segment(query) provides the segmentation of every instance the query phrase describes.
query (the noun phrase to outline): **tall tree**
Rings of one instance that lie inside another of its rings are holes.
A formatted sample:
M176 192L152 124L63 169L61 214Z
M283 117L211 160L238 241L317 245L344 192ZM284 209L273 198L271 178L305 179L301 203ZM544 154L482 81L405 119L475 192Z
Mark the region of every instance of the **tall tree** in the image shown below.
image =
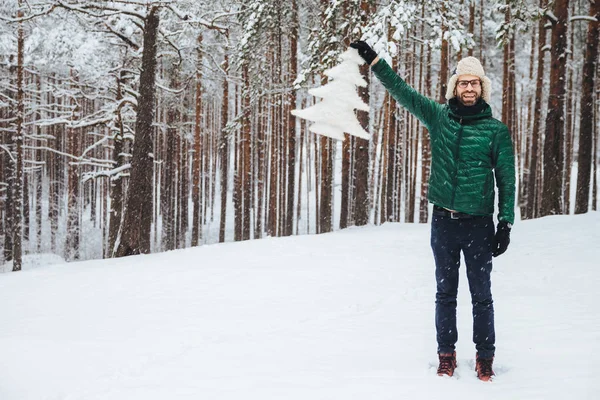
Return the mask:
M355 140L355 156L354 170L356 193L356 197L354 211L354 219L357 226L366 225L369 221L371 200L370 202L368 185L369 179L369 167L370 163L369 158L370 154L369 147L370 144L368 140L356 137ZM371 13L371 7L370 2L366 0L360 1L360 13L357 19L362 20L363 27L366 24L368 17ZM359 111L358 116L362 127L369 132L369 113ZM359 88L359 94L364 103L369 104L369 93L368 86ZM370 67L366 64L361 67L361 72L368 82L368 72Z
M79 210L80 206L80 168L77 162L72 161L68 163L67 172L67 178L68 182L67 191L67 234L65 246L65 256L68 261L79 260L80 258L79 246L80 242L80 222L79 220L80 214ZM81 110L81 105L77 103L75 99L71 98L71 105L72 109L71 124L67 129L67 133L68 153L72 155L79 154L80 150L81 130L74 127L80 116ZM76 74L73 70L71 79L76 83L78 82Z
M201 205L200 192L200 170L201 154L202 150L201 141L202 95L202 53L201 49L203 37L201 33L198 38L197 43L197 62L195 80L196 78L195 95L195 113L194 136L194 145L192 173L193 177L192 182L193 187L192 192L193 215L192 222L192 245L197 247L200 243L201 233L200 209Z
M152 202L147 201L152 198L153 186L152 175L153 171L152 138L152 124L154 120L155 93L157 41L159 22L159 7L152 5L145 19L142 60L142 71L140 77L140 92L136 122L135 142L133 146L132 169L123 226L117 250L115 255L119 257L150 252L150 239L152 219Z
M548 112L546 119L544 150L544 159L543 190L540 216L562 214L563 172L564 160L563 156L564 146L564 115L566 84L567 39L567 28L569 8L569 0L555 0L553 13L547 13L548 20L552 25L551 54L550 89L548 104Z
M23 147L24 127L25 107L24 100L24 32L23 21L20 20L18 24L17 39L17 54L16 83L17 88L16 128L14 140L15 152L14 160L15 164L14 169L13 192L12 245L12 249L13 271L19 271L22 267L22 256L23 250L22 246L23 234L23 193L24 189L23 180ZM23 18L22 4L22 0L19 0L19 10L17 16L19 19Z
M537 217L539 212L539 198L541 194L541 189L538 183L541 170L540 143L542 136L540 132L542 113L542 99L544 84L546 43L547 31L545 27L545 18L540 14L538 26L537 65L535 99L533 118L531 146L531 156L528 179L526 183L527 187L527 201L526 210L524 217L529 219ZM547 0L540 0L539 7L542 12L545 12L547 5Z
M285 236L293 235L294 217L294 199L296 179L296 139L297 135L296 128L296 117L288 113L288 121L287 132L288 138L287 173L287 198L285 224L283 234ZM298 19L297 0L292 0L290 11L291 29L288 36L290 43L290 50L288 79L286 85L289 87L297 75L298 69L297 61L298 43ZM288 110L296 108L296 99L297 101L296 90L288 90L287 102Z
M110 213L109 220L108 249L107 256L111 256L116 249L115 247L122 221L125 191L125 179L120 173L110 179ZM113 152L112 156L116 163L118 169L125 168L127 160L125 146L125 125L123 122L123 107L119 107L115 115L115 120L113 126ZM116 81L116 100L120 102L124 98L123 91L123 86L125 79L125 72L121 71L118 75Z
M226 50L222 67L224 74L222 83L223 87L221 114L221 125L219 146L220 160L220 189L221 200L220 205L221 209L219 233L219 243L225 241L227 207L228 185L229 161L229 143L230 131L226 125L229 115L229 91L228 72L229 66L227 50Z
M598 123L594 116L594 91L596 80L600 80L600 77L594 75L597 69L600 37L600 0L590 1L590 16L596 20L588 22L587 36L582 76L581 95L581 108L579 137L578 160L578 169L575 211L576 214L585 213L589 211L589 202L591 182L590 182L592 166L592 154L594 134L594 123Z

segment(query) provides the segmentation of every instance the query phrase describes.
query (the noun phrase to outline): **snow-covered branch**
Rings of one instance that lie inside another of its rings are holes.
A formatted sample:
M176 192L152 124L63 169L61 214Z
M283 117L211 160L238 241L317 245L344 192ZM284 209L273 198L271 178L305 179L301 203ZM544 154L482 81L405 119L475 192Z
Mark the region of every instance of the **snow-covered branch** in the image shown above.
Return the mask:
M128 46L132 47L135 51L139 50L141 46L140 45L121 33L113 29L108 23L104 23L104 25L108 31L116 36L126 43Z
M134 11L129 7L114 7L115 3L119 3L115 1L111 1L112 7L105 3L93 2L87 2L83 5L75 4L70 4L64 1L58 1L56 5L68 10L82 13L99 18L103 18L117 14L123 14L131 16L143 21L145 19L145 15ZM132 2L128 2L127 5L137 5ZM144 7L148 6L144 3Z
M25 149L38 150L44 150L60 155L76 160L81 160L81 158L68 153L62 152L58 150L45 146L25 146L24 144L23 148Z
M14 158L12 153L9 148L4 145L0 145L0 149L4 150L9 156L13 162L16 162L16 159Z
M169 4L166 8L173 12L178 18L182 20L187 22L201 25L208 29L215 30L219 31L221 33L225 33L229 30L226 26L220 25L215 22L217 18L218 18L232 14L221 14L216 17L211 21L206 20L202 17L196 19L192 19L190 15L186 14L177 8L174 4Z
M546 10L545 15L550 21L550 22L554 24L558 23L558 19L555 15L551 10Z
M84 150L82 154L82 157L84 157L87 153L95 148L105 142L109 139L109 136L105 136L100 140L91 145Z
M15 18L8 18L0 14L0 20L8 22L23 22L31 20L41 16L47 15L51 13L56 7L55 3L54 5L51 5L46 9L21 17Z
M91 179L95 179L101 177L112 177L118 174L131 168L131 165L132 164L128 163L111 170L105 171L92 172L84 174L82 181L84 183Z
M569 22L582 21L593 22L597 22L598 20L598 19L592 16L580 15L578 16L574 16L569 19Z

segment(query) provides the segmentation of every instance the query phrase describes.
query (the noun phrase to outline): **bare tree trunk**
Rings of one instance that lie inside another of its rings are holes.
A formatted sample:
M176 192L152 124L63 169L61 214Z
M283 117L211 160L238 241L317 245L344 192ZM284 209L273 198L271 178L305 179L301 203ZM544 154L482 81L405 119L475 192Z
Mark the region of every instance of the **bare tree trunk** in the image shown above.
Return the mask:
M405 222L414 223L415 218L416 200L417 156L419 137L419 125L417 120L411 113L407 118L408 126L408 131L410 154L410 162L408 171L409 179L407 180L409 187L408 194L409 192L407 210L405 214ZM406 59L406 70L410 72L410 83L413 87L417 87L419 92L422 93L422 87L420 81L420 77L416 76L415 64L416 42L413 42L413 47L411 50L410 54Z
M482 65L485 66L485 61L483 57L484 39L483 31L484 19L484 0L480 0L479 25L479 57L478 57Z
M177 133L174 127L175 121L175 112L172 105L168 105L166 112L166 122L165 137L166 145L164 158L162 161L163 166L161 184L161 203L162 225L162 248L165 250L171 250L175 249L175 208L176 180L176 169Z
M431 166L431 147L428 129L424 127L422 129L422 144L421 177L420 210L419 223L428 223L428 189ZM427 63L425 79L425 95L429 96L431 93L432 82L431 81L431 48L427 45Z
M440 91L439 98L440 103L445 103L446 101L445 96L447 88L448 77L449 55L449 49L447 40L442 40L441 46L440 59L440 66L439 81ZM441 25L442 37L448 31L448 27L443 24ZM443 7L443 11L446 11L445 7Z
M17 37L17 95L16 132L14 140L15 152L15 156L14 179L12 183L13 189L13 202L12 249L13 271L20 271L22 267L22 249L23 227L23 136L24 134L23 129L25 112L24 105L24 34L23 23L19 21ZM23 13L19 7L18 17L23 18ZM20 0L18 5L22 7L22 1Z
M351 142L350 135L344 132L344 140L342 144L342 163L341 199L340 222L340 229L344 229L348 227L349 219L349 207L351 192L350 188L351 160Z
M243 68L243 80L245 83L246 92L242 94L243 98L243 110L242 137L241 141L242 145L242 149L241 153L242 157L241 167L242 173L241 177L243 190L242 197L242 240L250 240L250 226L252 190L251 179L252 164L251 163L251 145L250 96L250 84L248 68L246 64Z
M399 203L399 196L401 189L396 183L395 177L402 174L402 156L398 141L398 108L395 100L386 92L387 101L389 112L389 125L387 145L387 157L388 169L384 172L386 175L386 191L385 196L386 200L385 215L385 221L390 222L399 220L399 213L396 212L396 204ZM398 66L398 57L392 58L392 67L396 70Z
M136 134L133 150L131 176L121 236L116 254L119 257L150 252L150 243L153 203L147 200L152 199L153 187L152 175L154 170L152 151L153 144L152 137L152 124L154 120L156 65L157 41L159 21L159 7L151 7L145 22L142 61L142 71L140 77L140 93L138 103L138 112L136 120Z
M108 246L109 251L108 256L112 256L116 250L115 246L122 220L123 213L124 183L124 177L120 174L118 174L110 179L110 201L111 205L109 223ZM113 152L112 157L116 164L117 168L123 167L126 163L124 140L124 127L120 108L115 116L115 125L117 129L114 134L113 141ZM123 99L122 88L123 71L117 81L117 91L116 100L119 101Z
M563 186L563 193L561 194L563 201L563 214L570 214L571 205L570 204L570 196L573 155L573 146L575 123L577 111L577 97L574 95L573 90L577 80L577 71L573 68L567 68L567 85L566 92L568 95L568 99L566 99L566 119L565 128L564 153ZM575 29L571 29L569 41L567 45L570 50L575 46ZM572 64L574 60L574 56L573 51L569 51L568 58L568 63ZM573 16L577 11L577 5L572 3L570 12Z
M74 162L68 162L67 224L67 238L65 246L65 253L67 261L80 260L79 245L79 233L80 229L79 224L79 213L80 203L79 198L80 194L79 177L80 167ZM79 141L82 140L81 135L81 131L71 127L67 129L68 153L75 156L79 154ZM72 119L75 122L81 112L80 105L75 103L73 98L70 105L74 107ZM77 81L76 77L72 77Z
M596 99L596 103L598 106L595 111L594 126L595 126L594 133L595 137L593 141L594 142L593 155L593 167L592 172L593 176L592 193L592 210L597 212L597 207L598 203L597 199L598 187L597 173L598 159L598 152L600 137L600 129L598 126L598 122L600 119L600 78L598 78L596 84L596 91L597 95ZM596 76L600 77L600 63L599 62Z
M313 140L314 150L315 184L315 232L320 234L321 230L320 225L321 220L320 201L321 172L321 168L322 158L319 153L320 140L316 137L318 136L314 134L312 136Z
M187 232L189 225L188 213L189 209L188 205L189 203L189 186L190 181L189 176L189 150L188 141L185 137L181 137L181 159L179 172L180 180L179 178L180 184L178 200L179 198L179 225L178 248L187 248Z
M551 58L550 91L546 121L544 148L544 177L541 216L562 214L562 204L563 170L564 160L563 156L564 122L564 112L566 81L567 24L569 7L569 0L556 0L554 14L557 20L549 19L553 26L552 35Z
M390 140L391 134L390 127L393 114L390 108L390 95L386 92L383 103L381 121L382 126L381 141L381 152L380 171L381 177L379 185L381 194L379 200L380 204L379 219L378 223L381 224L389 220L388 211L388 187L391 183L388 177L390 175L389 171L391 167L389 155L390 155Z
M60 189L62 184L61 165L58 153L50 152L50 173L49 196L48 218L50 222L50 247L52 252L58 253L57 238L59 215ZM54 148L59 150L61 143L62 130L62 126L51 126L49 134L54 138ZM60 107L61 99L51 94L51 100L53 115L56 115L56 110ZM55 83L57 81L52 79Z
M325 137L320 137L321 163L320 178L321 190L320 203L319 207L320 213L319 227L320 229L318 233L332 232L332 205L333 195L332 191L333 159L333 139Z
M267 232L268 236L277 236L277 210L278 176L279 166L278 162L277 129L277 125L278 117L277 112L272 106L271 117L271 121L269 140L269 178L268 201ZM273 98L273 96L269 96L270 102Z
M305 136L304 129L305 128L301 127L300 132L300 137L299 144L300 142L299 155L299 163L298 186L298 191L296 208L296 227L295 234L298 235L299 233L299 227L301 219L302 193L303 178L304 168L304 158Z
M538 59L534 110L533 114L533 118L531 154L531 159L527 184L527 194L526 218L530 219L538 217L538 200L540 192L539 187L536 183L541 172L541 168L537 167L540 163L540 146L541 136L539 132L541 119L544 73L544 66L546 39L545 19L540 19L538 26L539 43L538 44ZM546 0L540 0L540 9L546 8Z
M469 0L469 17L468 32L472 35L474 36L475 14L475 0ZM474 55L474 51L473 47L472 47L468 49L468 56L472 56ZM479 47L482 47L482 43L480 43ZM423 4L423 9L424 11L425 4Z
M370 205L368 182L369 174L369 140L356 137L355 140L354 171L356 191L356 198L354 210L354 218L356 226L363 226L369 223ZM369 113L365 111L358 111L358 118L361 125L366 131L369 131ZM367 104L369 104L369 94L368 87L362 87L358 89L361 99ZM365 64L361 66L361 72L368 82L368 72L369 66Z
M527 106L525 110L522 110L523 118L525 121L523 124L523 131L526 137L525 142L525 152L521 177L520 182L521 201L519 203L521 218L523 219L527 219L527 205L529 201L528 182L531 173L532 145L532 121L535 117L533 113L534 107L533 105L534 99L531 94L527 100ZM529 81L533 83L534 77L534 62L536 46L535 36L536 38L537 26L532 30L531 45L531 53L529 59Z
M42 166L44 159L44 155L43 150L39 149L35 151L36 157L36 162L39 163L39 168L36 172L35 189L35 198L36 230L36 245L35 247L37 252L42 252L42 207L43 185L44 177L48 167L46 163ZM38 75L37 80L37 89L40 94L41 92L41 79ZM36 132L38 136L42 136L42 128L38 125L36 128ZM42 117L40 110L36 111L36 120L40 120ZM44 103L40 97L40 105Z
M510 77L510 70L513 66L513 61L511 57L510 44L510 37L512 36L512 32L508 31L504 39L503 54L504 61L503 66L503 80L502 103L502 121L512 130L512 116L510 113L511 106L510 101L510 94L512 90L512 83ZM508 25L511 23L511 9L507 3L505 11L505 24ZM515 133L511 130L513 137Z
M192 226L192 246L199 246L201 235L200 218L200 208L201 204L200 197L200 157L202 149L201 146L201 133L202 91L202 75L201 71L202 63L202 53L201 49L202 41L202 33L198 38L198 42L196 68L195 112L194 139L193 168L192 166L192 205L193 209Z
M296 164L296 117L290 113L291 108L296 108L296 91L291 88L288 92L288 98L287 102L288 106L287 114L288 122L288 144L287 167L288 171L287 176L287 196L286 217L284 231L284 236L288 236L293 234L294 218L294 203ZM298 34L297 0L292 0L291 9L291 30L289 35L290 45L290 50L289 71L288 75L290 82L288 81L289 87L297 75L297 56Z
M223 70L226 74L223 78L223 95L221 113L221 128L220 147L219 149L221 161L220 177L221 195L221 205L219 237L219 242L224 242L225 240L227 205L228 185L229 161L229 140L230 134L226 128L229 116L229 87L227 74L229 69L227 52L224 57Z
M594 77L597 68L599 50L598 52L600 33L600 1L596 0L595 2L590 2L590 16L595 17L596 21L588 23L586 46L582 76L581 95L581 107L579 140L578 157L578 169L575 210L575 214L585 213L589 211L590 179L593 158L592 150L594 147L594 127L597 123L597 119L594 118L594 88L597 87L600 80L600 76Z
M6 178L6 192L4 204L5 214L5 224L6 228L4 236L4 252L3 256L5 261L9 261L13 260L13 246L14 206L14 170L15 166L13 161L14 153L13 149L14 145L14 140L11 135L6 135L10 137L7 142L10 153L4 156L4 175Z
M265 153L266 137L265 133L268 125L267 111L269 106L265 101L260 101L258 107L259 113L256 134L257 146L255 147L257 152L256 156L257 160L256 165L255 180L257 183L257 199L256 212L257 214L254 228L254 238L262 238L263 228L264 208L264 204L265 183L267 179L267 167Z

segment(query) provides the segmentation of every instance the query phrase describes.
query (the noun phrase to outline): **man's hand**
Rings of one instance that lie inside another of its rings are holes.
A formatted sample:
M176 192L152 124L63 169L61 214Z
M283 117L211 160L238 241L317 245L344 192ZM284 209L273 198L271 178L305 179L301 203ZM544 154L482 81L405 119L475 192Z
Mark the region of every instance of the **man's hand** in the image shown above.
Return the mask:
M366 42L362 41L355 41L350 44L350 47L357 49L359 54L365 61L369 65L371 65L373 61L377 56L377 54Z
M495 235L495 239L494 242L492 256L496 257L502 254L506 251L510 241L511 224L505 221L500 221L497 226L497 231Z

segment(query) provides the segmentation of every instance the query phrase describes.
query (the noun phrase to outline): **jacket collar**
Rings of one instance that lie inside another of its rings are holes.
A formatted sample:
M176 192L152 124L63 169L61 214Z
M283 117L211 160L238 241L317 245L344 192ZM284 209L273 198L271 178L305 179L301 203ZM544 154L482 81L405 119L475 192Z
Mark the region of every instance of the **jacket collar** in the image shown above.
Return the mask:
M461 103L454 97L447 102L449 110L449 116L458 121L470 121L488 118L492 118L492 112L491 108L487 102L480 98L476 104L472 106L466 106Z

